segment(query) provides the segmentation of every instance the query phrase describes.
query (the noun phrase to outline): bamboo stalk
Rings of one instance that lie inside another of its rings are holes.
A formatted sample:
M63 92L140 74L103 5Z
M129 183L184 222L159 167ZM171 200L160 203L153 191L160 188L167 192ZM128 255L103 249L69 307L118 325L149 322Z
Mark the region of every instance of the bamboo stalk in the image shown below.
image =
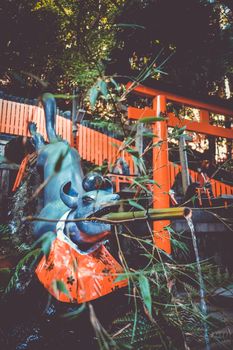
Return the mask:
M185 207L182 207L178 208L168 208L154 209L150 209L147 211L137 211L123 212L111 213L104 215L101 219L105 220L116 221L128 220L137 219L145 220L146 219L154 221L158 220L175 219L183 218L190 214L191 210L189 208Z

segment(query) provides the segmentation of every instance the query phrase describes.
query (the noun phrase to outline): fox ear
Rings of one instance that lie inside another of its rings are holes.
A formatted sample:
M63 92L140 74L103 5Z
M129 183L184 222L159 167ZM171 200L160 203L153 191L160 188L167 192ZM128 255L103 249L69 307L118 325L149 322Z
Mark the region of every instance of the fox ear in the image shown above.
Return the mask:
M60 189L60 196L64 204L70 208L73 209L77 208L78 204L78 193L72 188L72 184L71 181L70 181L63 184Z

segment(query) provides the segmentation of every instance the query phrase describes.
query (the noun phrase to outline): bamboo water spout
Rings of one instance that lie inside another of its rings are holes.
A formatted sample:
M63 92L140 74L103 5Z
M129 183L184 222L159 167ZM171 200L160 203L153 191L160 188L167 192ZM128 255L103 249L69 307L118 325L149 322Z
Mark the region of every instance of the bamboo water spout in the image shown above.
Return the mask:
M180 219L185 218L191 216L191 209L186 207L180 207L178 208L168 208L154 209L150 209L147 211L133 211L125 212L109 213L101 217L103 218L100 219L117 223L118 222L124 221L141 220L150 220L152 221L172 219Z

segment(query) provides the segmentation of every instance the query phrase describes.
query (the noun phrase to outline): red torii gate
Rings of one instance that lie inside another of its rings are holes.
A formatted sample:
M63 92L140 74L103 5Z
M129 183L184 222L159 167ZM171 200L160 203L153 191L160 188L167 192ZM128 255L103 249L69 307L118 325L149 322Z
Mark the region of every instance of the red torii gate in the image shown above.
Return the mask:
M161 142L161 148L155 147L153 149L153 180L159 183L160 187L153 185L153 208L168 208L170 203L169 192L171 186L169 172L168 145L167 141L168 133L168 126L173 127L178 126L180 127L185 126L187 130L209 135L219 136L230 139L233 139L233 130L217 126L211 125L209 118L209 113L224 114L224 115L233 116L233 110L228 109L186 98L140 85L133 88L132 87L134 83L127 83L127 88L138 94L151 97L153 98L153 104L152 109L147 107L143 109L132 107L128 107L128 118L131 119L138 120L145 117L155 117L165 113L167 117L164 121L157 121L152 124L153 135L153 143ZM167 100L172 101L195 108L200 109L200 122L193 121L186 119L178 120L174 113L166 113L166 106ZM163 228L171 222L167 221L158 221L153 223L153 228L154 242L157 247L164 250L169 254L171 253L171 245L169 232Z

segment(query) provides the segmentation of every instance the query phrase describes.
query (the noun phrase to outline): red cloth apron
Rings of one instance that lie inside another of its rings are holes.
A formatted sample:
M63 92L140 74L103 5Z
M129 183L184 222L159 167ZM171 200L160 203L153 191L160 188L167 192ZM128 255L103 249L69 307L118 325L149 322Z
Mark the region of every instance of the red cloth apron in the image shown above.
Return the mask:
M44 256L40 261L35 271L40 281L49 292L58 300L64 302L83 303L101 297L117 289L126 286L128 282L127 278L118 282L115 281L119 274L124 272L122 267L112 256L102 243L97 250L91 253L85 254L78 250L77 246L63 233L65 224L64 222L58 222L57 229L57 236L52 244L48 258ZM62 217L63 221L68 216L68 212Z

